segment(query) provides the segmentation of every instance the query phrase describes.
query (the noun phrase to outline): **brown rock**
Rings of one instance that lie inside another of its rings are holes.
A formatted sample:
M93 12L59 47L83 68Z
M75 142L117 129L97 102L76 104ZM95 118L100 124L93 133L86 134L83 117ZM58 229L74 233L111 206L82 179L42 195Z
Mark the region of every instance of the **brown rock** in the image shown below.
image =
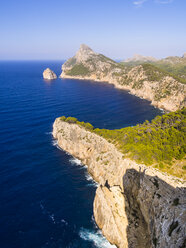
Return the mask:
M49 80L57 79L57 77L55 73L49 68L48 68L44 70L43 74L43 78Z

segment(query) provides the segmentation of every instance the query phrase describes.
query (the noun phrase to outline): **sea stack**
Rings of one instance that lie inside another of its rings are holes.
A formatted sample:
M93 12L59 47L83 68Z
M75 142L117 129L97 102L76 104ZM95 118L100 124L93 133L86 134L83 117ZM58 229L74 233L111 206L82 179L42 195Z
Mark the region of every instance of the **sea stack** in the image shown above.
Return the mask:
M49 68L48 68L44 70L43 74L43 78L48 80L52 80L57 78L57 75Z

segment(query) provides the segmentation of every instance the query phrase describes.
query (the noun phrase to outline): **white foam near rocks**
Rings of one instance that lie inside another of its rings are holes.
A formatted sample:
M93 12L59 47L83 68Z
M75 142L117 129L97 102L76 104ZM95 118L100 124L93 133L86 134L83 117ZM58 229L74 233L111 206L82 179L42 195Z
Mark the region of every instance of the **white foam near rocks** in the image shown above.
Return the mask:
M80 166L78 165L82 165L81 161L78 159L74 157L70 158L69 160L72 164Z
M87 172L86 171L85 176L87 180L87 181L91 182L86 186L93 186L97 187L100 185L95 181L94 180L91 175Z
M82 239L93 243L97 248L116 248L116 246L115 245L111 245L102 234L101 231L97 230L99 231L92 231L85 228L81 228L79 234Z

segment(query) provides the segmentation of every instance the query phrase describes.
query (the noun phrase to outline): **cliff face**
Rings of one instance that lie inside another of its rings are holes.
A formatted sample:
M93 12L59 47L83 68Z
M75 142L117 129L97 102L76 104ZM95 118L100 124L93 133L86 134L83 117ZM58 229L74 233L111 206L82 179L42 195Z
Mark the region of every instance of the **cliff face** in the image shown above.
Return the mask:
M121 248L127 247L134 248L142 248L146 247L161 248L169 247L174 248L180 247L181 248L185 247L184 238L186 218L185 203L185 183L177 179L162 173L153 168L138 164L126 158L111 144L101 137L84 129L76 124L70 124L57 118L53 126L53 135L58 141L58 145L63 149L79 159L88 166L88 171L99 184L96 193L94 203L94 215L97 224L109 241Z
M160 108L163 108L170 111L174 111L184 106L185 103L184 100L186 90L186 86L178 81L167 73L164 73L157 68L152 65L150 67L141 65L136 66L132 68L130 67L124 66L104 56L104 55L95 53L94 51L85 45L81 45L80 49L75 56L71 58L63 64L62 69L61 78L72 78L92 80L101 81L105 81L109 83L113 84L118 88L130 91L133 94L148 100L152 102L152 104Z

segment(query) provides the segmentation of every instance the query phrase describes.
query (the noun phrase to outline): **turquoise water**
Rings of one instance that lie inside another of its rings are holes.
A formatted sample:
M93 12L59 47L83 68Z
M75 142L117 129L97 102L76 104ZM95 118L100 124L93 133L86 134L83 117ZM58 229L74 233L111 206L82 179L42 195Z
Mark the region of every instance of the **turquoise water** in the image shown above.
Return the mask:
M64 115L77 117L82 121L90 121L95 127L106 128L120 128L125 126L134 125L147 119L150 120L161 112L150 105L148 101L137 98L108 84L88 81L58 79L51 82L43 81L42 72L47 67L51 67L59 76L61 68L61 62L32 62L0 62L0 171L0 211L1 215L0 222L0 247L5 248L36 248L43 247L82 248L109 247L108 243L102 236L94 223L92 206L96 188L96 184L92 181L85 168L81 166L80 162L68 154L58 148L51 135L54 118Z

